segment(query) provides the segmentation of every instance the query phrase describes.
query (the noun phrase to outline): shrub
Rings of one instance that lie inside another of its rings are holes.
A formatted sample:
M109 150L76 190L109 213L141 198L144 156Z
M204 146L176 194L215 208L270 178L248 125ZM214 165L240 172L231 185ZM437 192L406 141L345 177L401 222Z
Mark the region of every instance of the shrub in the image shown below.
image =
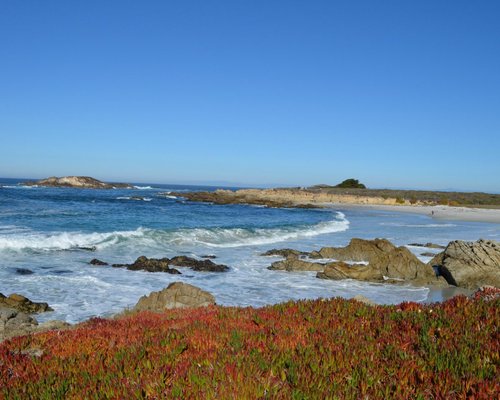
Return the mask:
M358 181L357 179L349 178L351 179L347 179L335 186L337 188L355 188L366 189L366 186Z

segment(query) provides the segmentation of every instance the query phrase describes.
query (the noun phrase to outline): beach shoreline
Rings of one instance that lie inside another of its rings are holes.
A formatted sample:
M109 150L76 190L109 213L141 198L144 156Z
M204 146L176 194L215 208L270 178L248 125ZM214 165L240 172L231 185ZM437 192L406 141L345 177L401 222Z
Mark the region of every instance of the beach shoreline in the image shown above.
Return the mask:
M368 209L384 211L390 211L426 215L437 220L453 220L473 222L500 223L500 209L474 208L461 207L437 205L435 206L423 206L417 205L413 206L399 205L354 204L335 203L321 203L322 206L341 210L358 209Z

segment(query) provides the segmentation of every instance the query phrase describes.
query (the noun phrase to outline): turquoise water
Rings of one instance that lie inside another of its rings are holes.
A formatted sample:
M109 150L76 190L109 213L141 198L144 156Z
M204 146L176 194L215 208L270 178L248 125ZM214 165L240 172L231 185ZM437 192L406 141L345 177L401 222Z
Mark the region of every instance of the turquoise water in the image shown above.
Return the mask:
M443 244L455 239L476 240L480 238L500 239L500 224L434 220L428 216L393 212L357 209L349 210L272 209L252 206L195 203L168 195L170 191L211 190L216 188L173 185L139 184L136 189L103 190L24 187L16 180L0 179L0 292L7 294L18 292L34 300L48 302L56 311L38 316L38 320L59 319L75 322L94 316L107 316L134 305L141 296L155 290L160 290L174 280L181 280L196 285L214 294L219 305L259 306L294 299L338 296L351 297L361 293L379 303L395 303L405 300L422 301L427 297L428 289L354 282L349 280L337 282L317 279L314 273L290 273L266 270L277 258L258 256L264 251L277 247L290 247L305 250L317 249L323 246L345 245L353 237L371 238L384 237L399 245L406 245L413 242L433 242ZM140 255L151 257L170 257L183 254L198 257L209 254L217 256L216 261L232 268L226 273L198 273L184 268L181 275L174 275L91 266L87 263L94 257L113 263L131 263ZM410 247L418 256L426 249ZM82 247L95 247L95 251L82 250ZM32 274L21 274L22 270L30 270Z

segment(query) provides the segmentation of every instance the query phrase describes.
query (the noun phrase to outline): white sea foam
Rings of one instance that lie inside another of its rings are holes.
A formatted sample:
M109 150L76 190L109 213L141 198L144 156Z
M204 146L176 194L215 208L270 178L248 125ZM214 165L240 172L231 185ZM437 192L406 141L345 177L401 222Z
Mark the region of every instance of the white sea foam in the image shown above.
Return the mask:
M323 234L345 231L349 228L349 222L342 213L338 213L334 220L323 222L313 225L266 229L261 228L257 229L235 228L215 228L209 229L201 228L167 231L141 228L131 231L120 231L99 233L67 232L46 233L32 232L16 234L0 235L0 250L11 250L20 251L25 250L44 251L67 250L83 247L95 247L100 250L127 241L134 245L143 247L150 246L183 245L200 245L225 248L267 244L311 237Z
M1 187L11 189L29 189L36 188L39 186L37 185L28 186L20 185L4 185Z
M154 189L153 187L149 186L134 186L135 189L144 190L149 190Z

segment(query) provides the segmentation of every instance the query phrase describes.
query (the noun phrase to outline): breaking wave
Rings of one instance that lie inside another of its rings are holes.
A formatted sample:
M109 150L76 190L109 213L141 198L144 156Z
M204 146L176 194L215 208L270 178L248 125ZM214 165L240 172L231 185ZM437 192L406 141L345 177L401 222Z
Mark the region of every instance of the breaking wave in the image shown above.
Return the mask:
M210 247L235 247L268 244L311 237L323 234L345 231L349 228L349 222L342 213L337 213L335 219L312 225L303 225L290 227L270 228L204 228L180 229L169 231L144 228L128 231L105 232L101 233L65 232L51 233L27 232L4 235L0 235L0 251L12 250L17 251L53 251L95 247L100 250L124 242L140 246L191 245L202 245Z

